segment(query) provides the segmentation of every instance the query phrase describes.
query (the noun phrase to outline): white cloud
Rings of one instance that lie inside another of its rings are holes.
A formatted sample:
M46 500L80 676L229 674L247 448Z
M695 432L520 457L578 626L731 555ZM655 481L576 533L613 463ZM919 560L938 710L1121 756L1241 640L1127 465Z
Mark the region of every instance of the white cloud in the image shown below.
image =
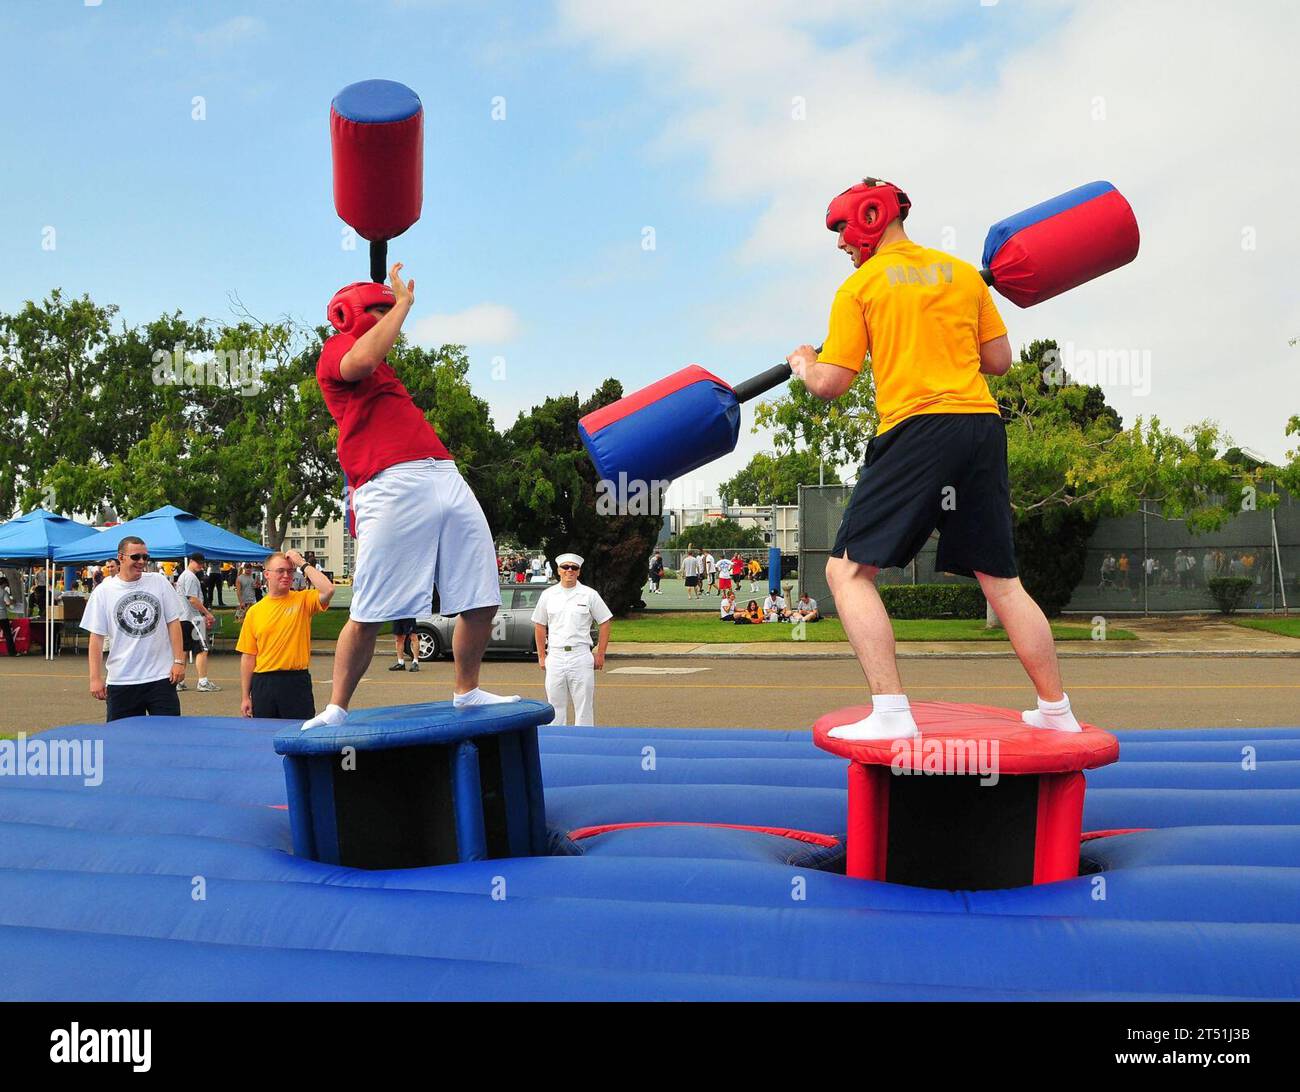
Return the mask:
M212 49L222 49L244 44L249 41L261 37L267 30L266 24L259 18L247 15L233 17L215 26L203 31L194 32L193 39L199 46Z
M944 12L969 24L972 2L924 9L924 23L882 35L879 21L893 6L848 0L762 0L756 4L569 0L559 9L566 34L586 42L599 64L643 67L665 123L645 147L648 157L697 163L696 192L701 203L765 203L731 260L768 281L759 293L708 301L718 314L761 315L759 321L717 331L719 340L770 345L776 330L790 346L820 338L833 288L849 271L821 222L829 198L867 172L897 181L914 200L908 231L919 241L940 247L945 227L956 233L955 254L977 264L989 223L1083 182L1108 178L1130 199L1139 220L1143 247L1135 264L1027 312L998 300L1015 344L1047 335L1082 347L1150 350L1153 371L1149 396L1109 387L1106 395L1126 419L1155 414L1172 427L1217 418L1238 441L1279 459L1287 447L1285 420L1300 409L1300 350L1286 344L1300 329L1300 295L1294 291L1293 261L1300 248L1300 220L1293 207L1300 171L1292 55L1300 27L1300 9L1284 4L1082 2L1043 22L1032 41L1010 37L1046 9L1007 2L976 10L1007 38L980 56L951 36L929 41ZM806 100L806 120L791 119L795 95ZM1242 249L1247 227L1257 232L1256 249Z
M458 344L470 346L485 344L499 344L513 340L518 334L520 326L517 314L510 308L500 304L482 303L454 313L429 315L415 321L410 330L411 339L418 344L432 346L447 344Z

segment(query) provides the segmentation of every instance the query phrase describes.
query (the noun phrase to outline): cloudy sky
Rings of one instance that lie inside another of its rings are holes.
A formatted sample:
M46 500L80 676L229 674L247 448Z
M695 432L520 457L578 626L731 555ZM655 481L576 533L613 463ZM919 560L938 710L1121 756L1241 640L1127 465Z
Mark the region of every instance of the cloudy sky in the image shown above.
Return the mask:
M426 106L426 181L423 219L391 246L418 283L412 335L422 343L467 342L474 381L501 427L549 393L588 393L609 374L633 389L694 361L736 382L823 336L831 294L851 269L821 221L829 198L867 172L897 181L912 197L911 236L976 263L991 222L1083 182L1108 178L1132 201L1143 236L1135 264L1031 311L1000 303L1014 344L1052 336L1075 353L1129 351L1141 370L1102 382L1126 421L1152 414L1174 427L1213 417L1241 444L1281 459L1286 417L1300 411L1300 301L1292 263L1300 250L1300 146L1293 75L1300 9L1285 3L1028 2L877 3L870 0L561 0L555 4L419 2L240 4L70 1L2 7L5 172L0 203L0 309L11 310L55 287L118 306L129 323L172 310L228 320L236 295L254 315L318 321L335 287L368 273L364 250L346 250L332 204L327 119L331 96L352 81L383 76L413 86ZM738 452L674 487L679 501L710 493L771 439L749 433L747 416Z

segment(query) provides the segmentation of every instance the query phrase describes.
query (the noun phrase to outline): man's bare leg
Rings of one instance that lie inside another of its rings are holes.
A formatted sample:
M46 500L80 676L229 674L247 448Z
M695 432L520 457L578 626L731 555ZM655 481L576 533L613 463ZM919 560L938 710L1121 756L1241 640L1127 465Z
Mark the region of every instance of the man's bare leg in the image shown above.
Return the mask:
M518 701L520 696L498 696L479 689L479 679L482 659L491 635L493 621L498 609L495 605L460 612L453 633L454 677L454 703L458 706Z
M325 725L341 724L346 718L349 704L358 683L373 658L377 635L382 623L374 622L358 622L350 618L340 632L336 645L331 696L325 711L304 723L303 729Z
M1050 627L1045 615L1017 578L1002 578L976 572L984 594L1006 631L1013 648L1035 687L1038 699L1038 709L1025 712L1024 719L1033 726L1068 731L1081 730L1063 690L1059 664Z
M897 668L894 637L889 617L875 584L878 568L859 564L848 559L831 557L827 561L826 576L842 623L872 692L873 713L863 720L833 729L830 734L836 738L855 740L905 738L916 735L917 731Z

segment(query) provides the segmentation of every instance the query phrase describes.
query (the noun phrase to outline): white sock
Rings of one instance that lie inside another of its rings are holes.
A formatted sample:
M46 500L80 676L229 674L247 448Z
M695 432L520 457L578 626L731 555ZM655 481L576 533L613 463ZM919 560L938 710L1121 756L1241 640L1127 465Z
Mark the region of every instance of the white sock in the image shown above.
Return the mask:
M872 695L873 712L864 719L831 729L827 734L832 738L854 741L908 738L916 736L919 732L911 711L907 695Z
M342 707L328 703L323 713L317 715L303 724L300 730L304 731L311 728L321 726L330 726L342 724L348 718L348 711Z
M1022 721L1037 728L1069 732L1081 732L1082 728L1073 713L1068 695L1064 695L1060 701L1054 702L1046 701L1040 697L1037 702L1038 709L1022 712Z
M207 676L204 676L199 679L199 685L207 685L209 680Z
M453 695L453 704L455 708L503 703L517 702L521 700L519 695L505 696L496 695L478 688L476 688L466 693Z

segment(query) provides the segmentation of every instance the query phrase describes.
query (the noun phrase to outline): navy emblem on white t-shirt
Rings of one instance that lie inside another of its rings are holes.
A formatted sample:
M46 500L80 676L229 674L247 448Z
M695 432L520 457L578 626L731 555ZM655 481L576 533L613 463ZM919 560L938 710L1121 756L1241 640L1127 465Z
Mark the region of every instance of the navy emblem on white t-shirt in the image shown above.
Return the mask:
M158 628L162 612L161 605L155 596L146 591L138 591L123 596L118 602L115 608L115 619L122 632L127 636L137 638L147 637Z

